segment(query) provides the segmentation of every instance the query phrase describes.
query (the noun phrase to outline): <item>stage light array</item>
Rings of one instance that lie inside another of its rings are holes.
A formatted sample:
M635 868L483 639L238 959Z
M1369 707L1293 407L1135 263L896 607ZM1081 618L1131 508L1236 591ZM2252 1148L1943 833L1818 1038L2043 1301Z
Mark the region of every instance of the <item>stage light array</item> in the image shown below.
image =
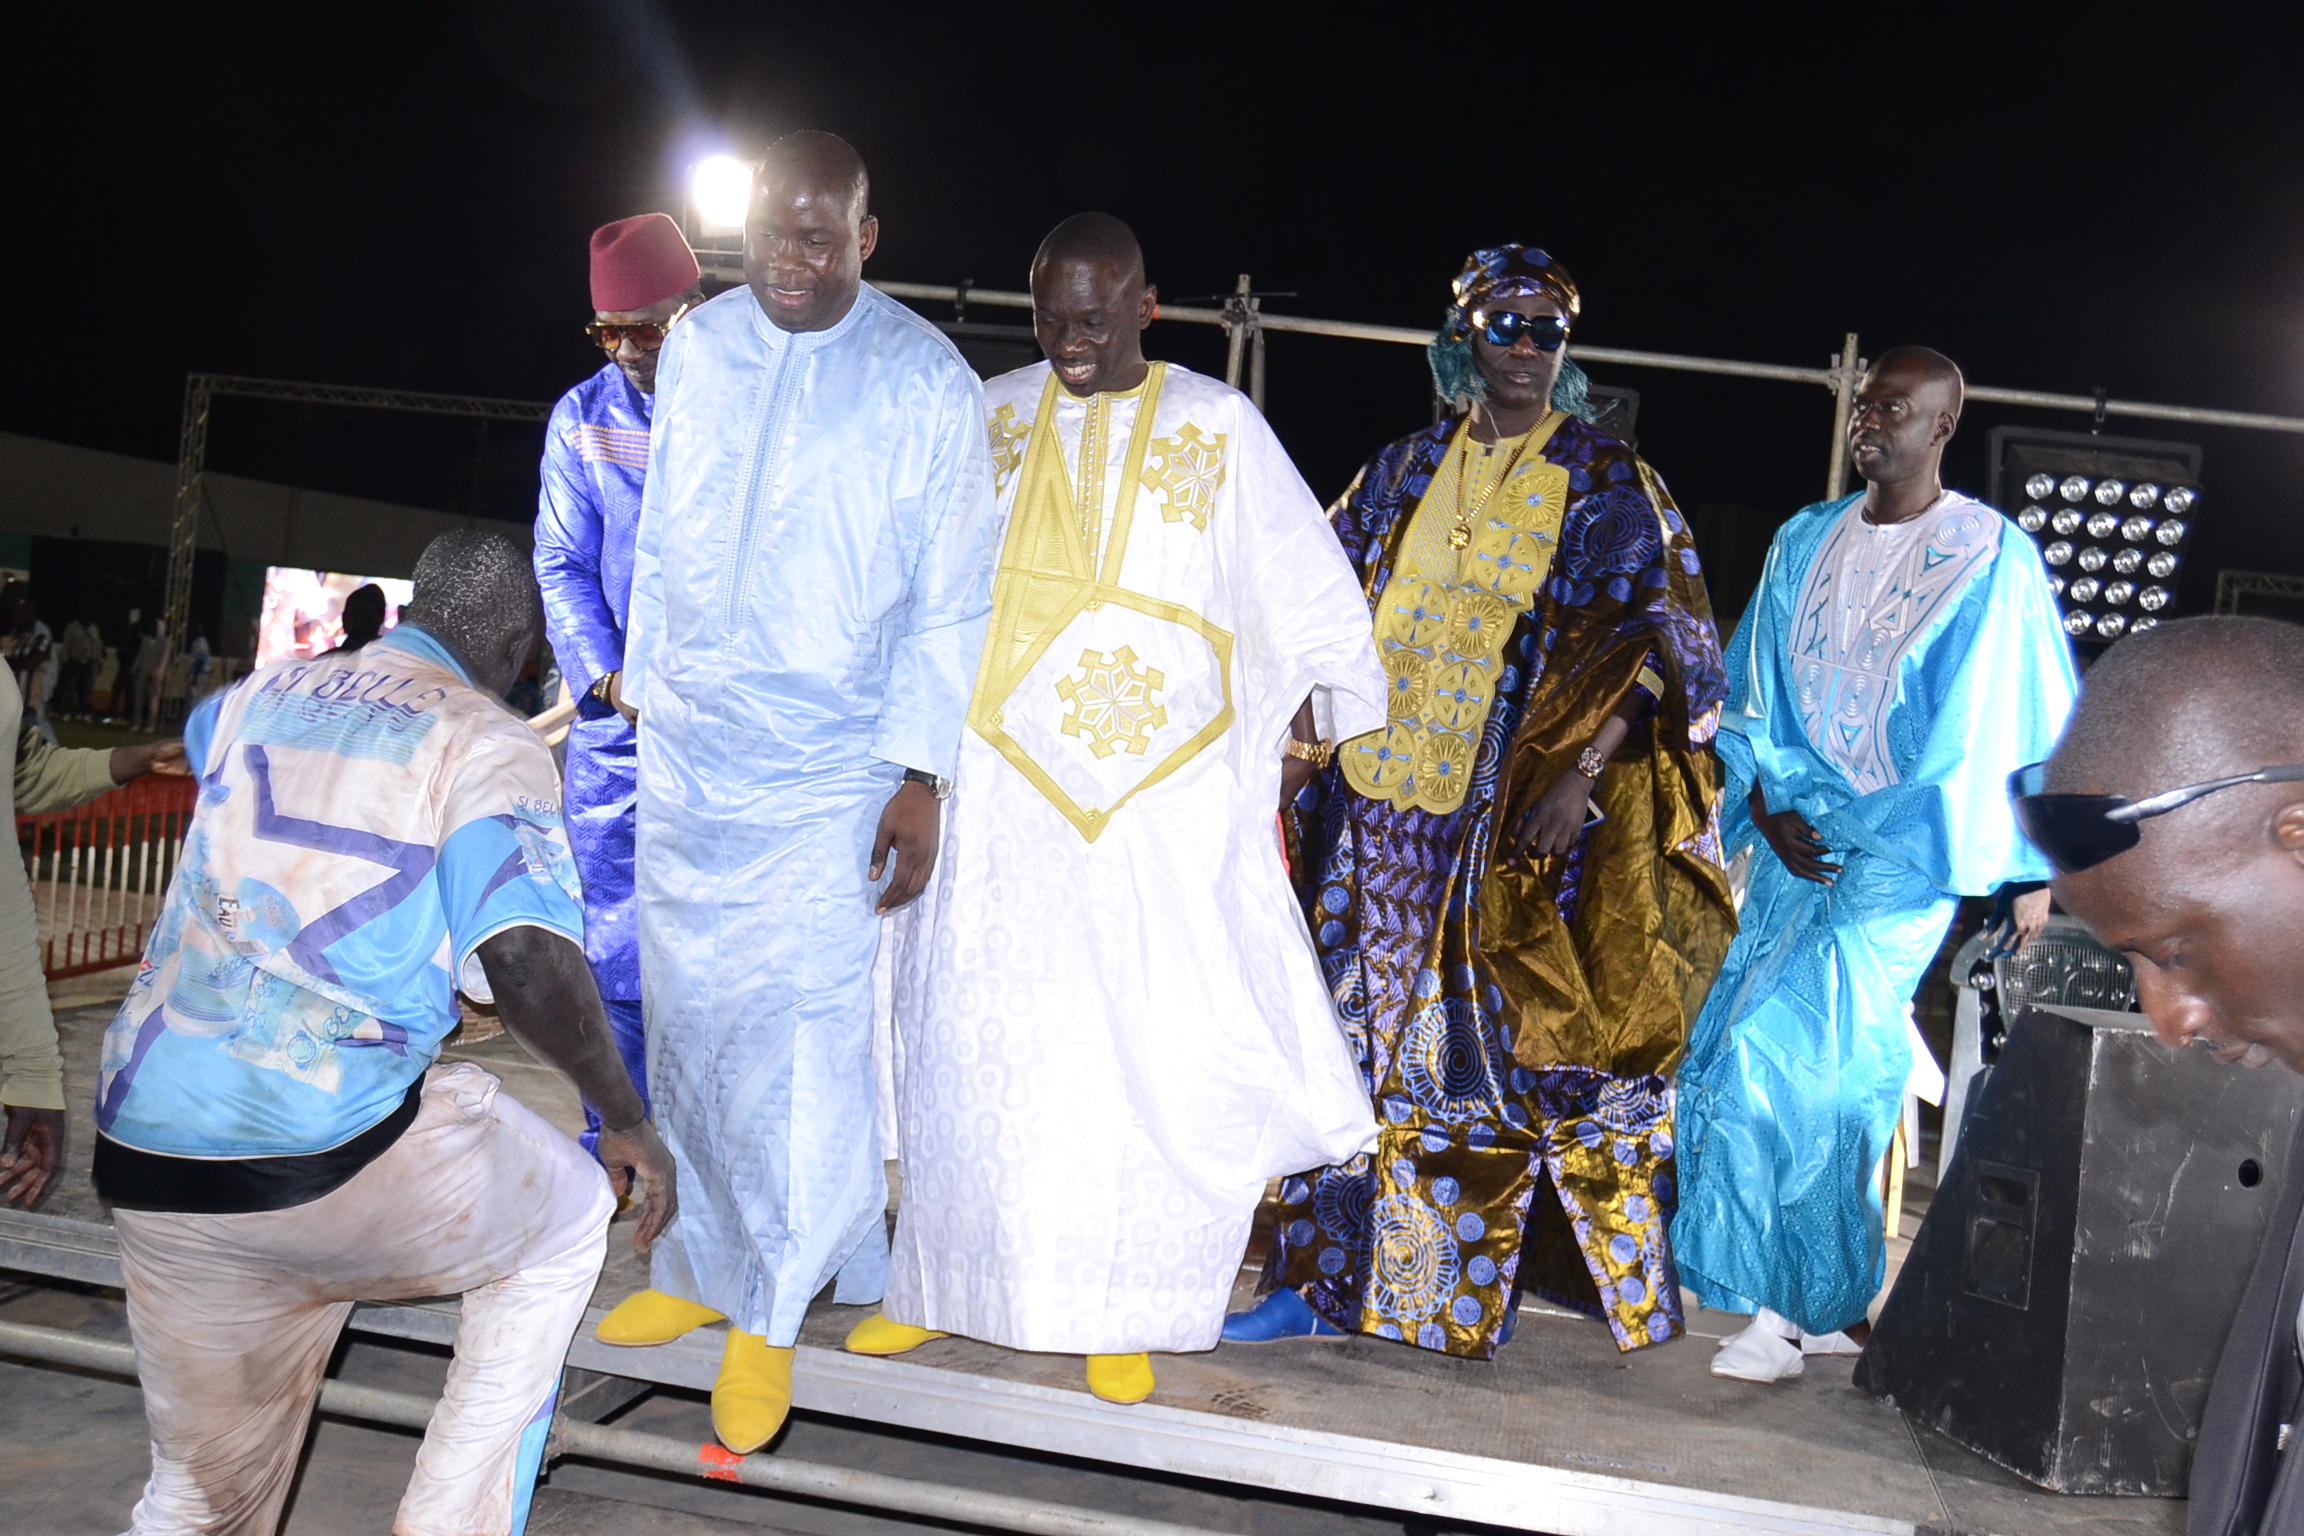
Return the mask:
M1993 499L2039 547L2065 632L2078 647L2093 649L2157 625L2175 612L2186 544L2201 496L2198 481L2199 449L2193 445L2112 438L2099 435L1998 428L1991 433Z

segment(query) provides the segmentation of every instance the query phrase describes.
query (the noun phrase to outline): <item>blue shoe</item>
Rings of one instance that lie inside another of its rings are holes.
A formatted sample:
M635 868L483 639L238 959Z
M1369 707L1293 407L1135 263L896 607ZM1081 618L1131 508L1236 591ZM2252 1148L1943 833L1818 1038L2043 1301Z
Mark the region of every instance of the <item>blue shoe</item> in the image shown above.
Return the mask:
M1237 1343L1267 1343L1298 1338L1343 1339L1349 1335L1320 1317L1294 1288L1280 1287L1250 1311L1228 1314L1222 1329L1222 1340Z

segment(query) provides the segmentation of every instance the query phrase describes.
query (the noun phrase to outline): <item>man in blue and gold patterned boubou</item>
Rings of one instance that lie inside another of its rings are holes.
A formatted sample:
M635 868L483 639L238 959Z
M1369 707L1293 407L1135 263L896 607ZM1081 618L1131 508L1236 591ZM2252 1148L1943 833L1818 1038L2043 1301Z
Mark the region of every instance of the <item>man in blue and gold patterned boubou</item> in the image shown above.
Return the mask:
M1380 452L1329 516L1368 598L1391 691L1388 728L1346 744L1296 804L1294 870L1332 995L1358 1052L1382 1130L1376 1153L1284 1180L1271 1295L1225 1328L1235 1342L1368 1333L1482 1359L1509 1336L1518 1292L1532 1290L1605 1319L1624 1350L1668 1339L1681 1330L1678 1281L1666 1236L1673 1189L1669 1072L1735 927L1717 833L1717 768L1710 747L1725 686L1717 634L1687 528L1659 478L1626 444L1592 427L1584 377L1564 352L1581 300L1569 274L1543 250L1511 244L1471 255L1429 359L1446 418Z

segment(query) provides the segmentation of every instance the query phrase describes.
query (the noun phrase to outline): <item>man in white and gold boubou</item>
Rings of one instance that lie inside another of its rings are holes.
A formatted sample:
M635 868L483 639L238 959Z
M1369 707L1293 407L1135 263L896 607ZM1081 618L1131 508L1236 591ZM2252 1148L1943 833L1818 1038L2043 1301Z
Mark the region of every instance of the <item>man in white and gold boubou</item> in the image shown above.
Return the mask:
M1140 339L1157 306L1134 235L1116 218L1083 214L1056 227L1033 262L1034 322L1047 362L991 380L985 390L1006 539L936 876L921 901L895 919L895 1088L906 1184L883 1311L850 1335L853 1351L894 1354L947 1332L1027 1350L1086 1354L1089 1388L1109 1401L1140 1402L1154 1387L1148 1352L1213 1348L1258 1201L1270 1176L1363 1152L1376 1138L1367 1098L1292 897L1273 820L1336 742L1383 724L1384 687L1357 584L1312 495L1252 403L1228 386L1143 357Z

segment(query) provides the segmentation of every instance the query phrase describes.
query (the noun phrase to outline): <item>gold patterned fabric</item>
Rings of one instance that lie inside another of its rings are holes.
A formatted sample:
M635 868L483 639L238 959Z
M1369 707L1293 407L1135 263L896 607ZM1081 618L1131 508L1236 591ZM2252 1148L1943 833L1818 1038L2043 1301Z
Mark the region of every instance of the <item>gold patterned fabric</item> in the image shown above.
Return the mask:
M1467 783L1440 807L1379 781L1370 794L1346 763L1321 774L1293 814L1294 869L1325 972L1366 1074L1380 1126L1373 1155L1284 1180L1273 1281L1294 1286L1334 1325L1484 1359L1509 1335L1515 1295L1530 1290L1603 1317L1626 1350L1676 1336L1682 1320L1667 1228L1675 1195L1669 1071L1735 926L1716 836L1717 766L1710 747L1725 686L1717 637L1688 530L1658 478L1623 444L1570 417L1534 450L1566 504L1549 527L1522 501L1482 512L1471 550L1508 522L1538 568L1478 701L1430 697L1490 653L1464 633L1462 599L1499 593L1475 572L1430 595L1412 581L1464 506L1449 476L1461 424L1448 421L1393 446L1367 467L1330 518L1363 579L1394 686L1391 732L1412 721L1427 742L1462 736L1471 750ZM1648 706L1592 792L1604 816L1566 856L1510 863L1495 846L1629 697ZM1413 623L1383 608L1397 590L1423 604Z
M1470 789L1475 751L1504 669L1503 652L1518 616L1531 608L1558 534L1569 493L1569 473L1541 456L1541 449L1565 416L1556 413L1532 431L1510 441L1479 445L1461 425L1409 528L1399 560L1375 607L1377 645L1392 688L1387 731L1346 744L1339 753L1346 781L1362 795L1441 813L1456 810Z
M1129 799L1175 773L1226 732L1235 717L1231 678L1232 634L1185 607L1130 589L1119 580L1141 494L1164 495L1163 509L1202 487L1209 499L1222 478L1222 464L1171 487L1158 471L1179 452L1170 441L1147 470L1166 365L1156 363L1135 390L1099 393L1086 402L1076 485L1055 429L1027 433L1018 470L1021 475L994 584L993 611L968 716L969 724L1046 796L1085 839L1094 842ZM1166 668L1146 665L1129 643L1082 649L1077 667L1030 697L1020 697L1060 636L1099 633L1095 622L1076 628L1074 621L1106 610L1130 612L1154 623L1130 630L1180 644L1193 669L1179 697ZM1141 772L1083 775L1069 753L1051 752L1057 738L1085 742L1094 762L1142 760ZM1107 485L1114 403L1134 399L1136 406L1117 483ZM1174 718L1195 726L1187 738L1162 754L1148 753L1154 734ZM1053 423L1059 383L1051 371L1033 419ZM996 437L1004 430L998 414L990 424Z

